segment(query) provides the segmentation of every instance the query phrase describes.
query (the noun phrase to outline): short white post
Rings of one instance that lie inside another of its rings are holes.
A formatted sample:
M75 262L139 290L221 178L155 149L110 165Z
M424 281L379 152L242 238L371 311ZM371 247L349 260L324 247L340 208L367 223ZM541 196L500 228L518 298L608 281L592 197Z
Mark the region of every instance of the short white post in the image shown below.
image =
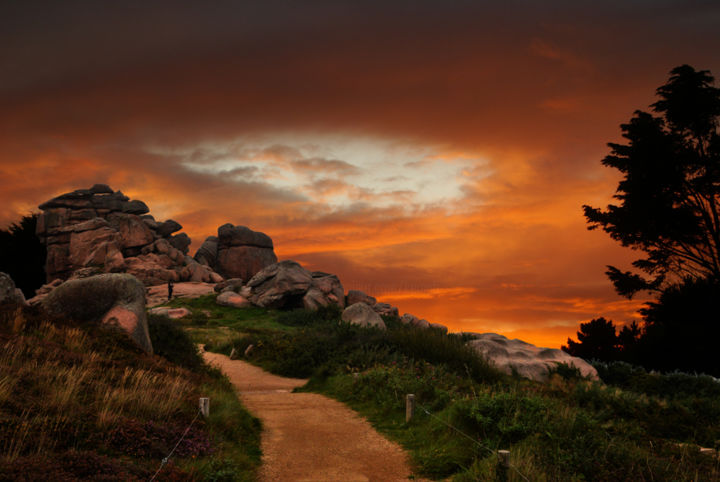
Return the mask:
M499 479L503 481L507 481L508 480L510 464L510 450L498 450L498 459Z
M202 398L199 398L199 409L204 418L208 418L209 416L209 398L204 397L200 397Z
M407 394L406 397L406 423L407 423L413 418L415 409L415 395L413 394Z

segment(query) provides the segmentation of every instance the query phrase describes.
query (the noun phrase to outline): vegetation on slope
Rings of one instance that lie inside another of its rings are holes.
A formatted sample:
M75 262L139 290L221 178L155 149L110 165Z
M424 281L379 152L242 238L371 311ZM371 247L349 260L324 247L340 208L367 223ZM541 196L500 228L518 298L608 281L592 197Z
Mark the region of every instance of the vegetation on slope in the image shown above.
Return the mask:
M252 480L259 461L259 422L242 407L227 380L204 364L194 345L176 325L163 318L150 317L151 339L158 355L146 355L125 334L90 326L76 326L64 320L46 320L36 310L5 307L0 314L0 480L78 480L149 480L185 433L169 462L159 473L156 480ZM211 397L210 418L198 417L198 397Z
M581 380L571 368L561 366L547 385L501 375L465 347L461 336L405 327L396 320L386 318L387 332L339 324L337 311L325 310L315 313L300 310L282 313L262 312L257 326L238 309L234 328L225 331L221 342L206 347L228 354L233 347L241 354L251 343L253 347L248 360L285 376L312 377L305 390L317 391L339 399L367 417L380 430L409 449L418 475L438 479L450 477L454 480L490 480L499 475L496 449L511 450L511 480L597 480L719 480L720 470L717 458L700 452L699 446L713 447L720 438L720 401L714 379L676 374L670 379L637 371L623 375L623 366L614 365L600 371L609 384ZM405 394L414 393L419 404L413 421L405 424ZM224 318L209 304L210 315L206 325ZM196 328L191 319L182 321L192 330ZM283 330L275 330L269 325L282 324Z

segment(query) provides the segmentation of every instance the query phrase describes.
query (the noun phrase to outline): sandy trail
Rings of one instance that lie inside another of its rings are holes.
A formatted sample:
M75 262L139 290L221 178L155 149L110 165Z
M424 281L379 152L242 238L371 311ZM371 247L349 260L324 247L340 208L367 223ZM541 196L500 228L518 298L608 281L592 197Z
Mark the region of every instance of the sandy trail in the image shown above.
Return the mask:
M383 481L404 481L411 474L406 455L398 445L387 440L375 431L367 421L341 403L318 394L306 393L291 393L292 389L303 385L307 380L290 379L270 374L259 368L239 360L230 360L227 356L204 352L206 362L219 366L228 376L240 394L242 400L248 409L263 422L264 431L262 437L263 462L259 475L261 481Z

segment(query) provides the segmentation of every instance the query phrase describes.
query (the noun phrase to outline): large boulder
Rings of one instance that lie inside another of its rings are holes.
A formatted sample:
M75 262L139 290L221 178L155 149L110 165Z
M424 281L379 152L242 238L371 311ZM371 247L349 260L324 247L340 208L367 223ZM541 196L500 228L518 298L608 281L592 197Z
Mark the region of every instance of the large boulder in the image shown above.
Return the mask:
M364 303L355 303L344 310L341 318L343 322L349 323L364 327L373 327L385 330L386 326L381 317L368 305Z
M533 345L517 339L510 340L502 335L490 333L474 334L475 339L468 341L468 345L500 370L508 374L515 372L523 377L538 381L547 381L550 369L554 368L562 362L579 369L582 376L598 380L597 370L588 363L580 358L574 357L558 349L544 348Z
M66 281L51 291L41 302L41 306L52 315L61 316L82 322L97 323L116 327L126 331L135 342L144 350L149 353L153 352L148 330L145 308L145 287L135 276L123 273L115 274L102 274L85 278Z
M218 228L218 234L217 253L215 261L215 270L225 278L240 278L248 280L264 268L278 262L274 252L271 238L264 233L253 231L244 226L235 226L231 224L226 224Z
M287 309L300 308L304 307L303 299L313 282L312 274L295 261L287 260L267 266L250 279L247 284L251 291L250 300L255 305L268 308Z
M343 309L345 305L344 289L338 277L335 275L322 272L312 272L312 283L310 287L303 298L303 305L306 309L317 310L318 308L327 306L333 304L338 306Z
M21 290L17 288L14 282L10 276L4 272L0 272L0 305L5 304L25 304L25 298Z

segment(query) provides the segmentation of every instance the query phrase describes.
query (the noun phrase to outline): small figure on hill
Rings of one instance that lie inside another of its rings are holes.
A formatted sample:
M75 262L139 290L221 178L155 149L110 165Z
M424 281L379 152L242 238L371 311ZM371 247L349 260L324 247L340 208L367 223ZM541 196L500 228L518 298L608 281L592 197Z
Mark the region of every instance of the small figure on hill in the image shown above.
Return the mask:
M170 281L169 279L167 287L168 291L168 300L169 302L172 298L173 291L174 285L171 279Z

